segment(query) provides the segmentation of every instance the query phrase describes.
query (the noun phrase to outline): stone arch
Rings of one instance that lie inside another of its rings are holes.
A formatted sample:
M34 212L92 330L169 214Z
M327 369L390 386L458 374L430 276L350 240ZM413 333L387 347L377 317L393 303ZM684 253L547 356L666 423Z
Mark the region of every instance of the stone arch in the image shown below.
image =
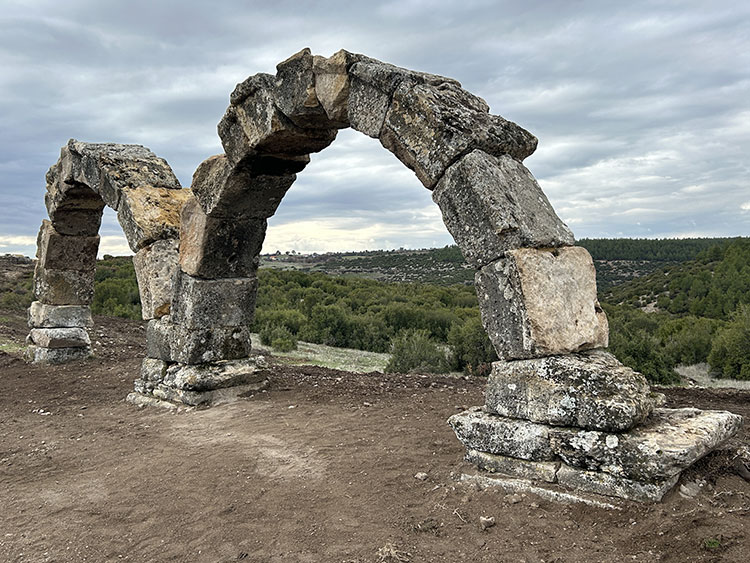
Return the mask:
M84 143L72 139L61 150L60 158L46 174L47 190L44 198L50 219L42 222L37 241L37 262L34 279L34 301L29 310L29 355L33 362L58 363L90 356L91 348L87 330L92 324L90 309L94 286L94 274L103 208L107 205L115 211L134 256L144 319L154 319L169 313L172 293L171 282L178 263L179 215L190 190L183 190L168 164L145 147L134 145Z

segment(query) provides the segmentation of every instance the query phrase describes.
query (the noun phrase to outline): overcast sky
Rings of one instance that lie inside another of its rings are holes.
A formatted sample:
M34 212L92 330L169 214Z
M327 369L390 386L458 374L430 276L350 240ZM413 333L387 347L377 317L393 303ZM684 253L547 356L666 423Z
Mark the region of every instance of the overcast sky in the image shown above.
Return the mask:
M235 84L258 72L275 73L275 64L306 46L325 57L342 48L402 66L452 77L488 102L492 112L518 123L540 138L538 151L525 161L560 215L578 237L665 237L750 235L750 3L734 1L690 2L435 1L353 2L94 0L0 0L0 252L34 254L36 233L44 216L44 174L68 139L143 144L168 161L185 188L199 162L222 151L216 129ZM264 250L320 251L443 246L452 242L428 193L408 170L374 140L347 129L301 173L271 221ZM101 252L130 253L111 211L103 223Z

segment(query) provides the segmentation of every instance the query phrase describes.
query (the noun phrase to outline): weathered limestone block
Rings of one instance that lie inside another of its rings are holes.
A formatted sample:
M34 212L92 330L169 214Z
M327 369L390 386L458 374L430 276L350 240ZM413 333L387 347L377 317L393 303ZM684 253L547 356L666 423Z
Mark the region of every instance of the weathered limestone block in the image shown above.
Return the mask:
M329 58L318 56L313 56L313 65L315 92L317 98L323 107L329 120L329 127L344 128L349 126L348 112L350 83L347 68L353 63L356 56L344 50L340 50Z
M486 407L489 411L503 416L562 426L573 426L585 429L619 432L627 430L644 421L655 407L659 397L652 393L643 375L623 365L610 353L599 350L586 353L493 363L485 393Z
M331 125L325 110L316 95L315 80L315 75L313 71L313 56L309 48L305 48L277 65L277 94L276 98L278 109L298 127L305 128L315 128L332 129Z
M192 391L174 388L161 384L156 385L154 389L149 393L153 396L166 401L199 407L214 405L231 402L243 398L250 396L267 387L269 382L266 378L257 382L205 391ZM134 397L129 401L135 404L143 404Z
M151 383L153 389L153 385L162 382L166 374L169 364L159 359L151 358L148 357L143 359L141 366L141 374L140 379L144 382Z
M482 470L494 473L498 473L509 476L548 482L553 483L556 481L556 475L560 466L560 462L541 461L528 461L469 449L466 454L465 460L475 465Z
M434 189L432 197L441 209L444 222L469 264L478 269L503 256L506 251L523 247L532 248L569 246L574 244L574 235L558 217L531 173L518 161L507 155L494 157L480 150L474 150L449 167Z
M172 324L168 315L160 319L149 321L147 328L147 356L167 362L176 362L184 364L198 364L223 360L247 358L250 354L251 348L250 329L246 326L205 328L191 329L178 324Z
M265 380L267 376L264 371L268 366L263 356L244 359L221 361L208 364L192 365L174 364L169 366L162 382L166 386L176 389L191 391L206 391L233 386L257 383Z
M265 236L267 221L263 219L241 217L235 218L210 217L205 214L196 199L191 199L183 208L181 217L179 262L181 270L191 276L206 278L225 278L254 277L259 263L259 256Z
M605 348L608 344L608 326L606 318L597 301L595 272L592 259L586 250L580 247L564 247L557 249L519 249L506 252L506 257L491 263L476 272L475 281L483 324L500 358L505 360L537 357L569 353L594 348Z
M48 184L44 198L49 217L56 231L61 235L74 236L96 236L99 230L105 203L98 194L86 187L79 184L72 186L60 184L56 179L53 185Z
M231 161L235 163L249 156L260 154L282 157L307 155L312 152L318 152L328 146L335 138L337 131L333 129L306 129L298 127L277 108L276 77L261 73L250 77L236 87L230 98L230 105L218 126L218 132L225 150Z
M47 174L54 180L46 185L45 201L47 209L50 214L57 210L66 208L80 210L100 210L105 206L105 202L99 194L85 184L77 182L69 183L64 183L53 171ZM53 167L51 171L57 170Z
M119 208L117 216L131 249L135 252L159 239L177 239L179 235L179 220L182 207L191 196L191 191L187 189L160 188L148 186L143 186L136 188L122 188Z
M95 269L97 252L99 243L99 236L74 236L62 235L57 232L50 221L44 219L37 238L37 251L36 255L42 268L61 270L81 270L86 271Z
M658 408L646 423L627 432L617 434L566 428L549 430L552 447L568 465L589 470L596 470L620 477L648 481L671 478L726 441L738 431L742 424L742 416L724 411L704 411L692 408L672 409Z
M514 123L486 112L486 104L477 104L475 96L455 85L443 84L438 87L433 86L402 83L395 92L380 135L380 142L415 173L426 188L432 189L448 167L469 150L478 149L495 156L507 154L520 161L533 153L537 145L537 138Z
M228 327L249 326L253 321L257 288L257 281L256 277L213 279L202 279L193 277L181 271L175 276L174 300L172 304L171 322L193 329L200 329L214 327Z
M452 416L448 420L458 439L465 445L468 450L475 450L524 460L543 461L556 459L556 454L551 448L548 430L547 426L526 421L502 417L486 412L480 407L475 407Z
M446 84L460 87L460 83L452 79L432 74L417 72L402 68L360 55L352 55L348 72L350 82L349 93L348 119L351 127L373 138L379 138L393 94L402 82L412 85L426 84L436 86ZM475 96L477 108L483 103L488 112L488 106L479 98Z
M158 240L136 252L133 260L139 289L142 313L142 319L147 320L161 317L170 313L173 288L173 281L179 267L179 241L172 239Z
M42 303L39 301L33 301L28 311L28 327L35 328L78 327L82 328L91 327L93 323L89 306L61 305L50 305Z
M74 328L32 328L30 332L29 337L32 343L40 347L47 348L65 348L90 347L90 339L87 331L83 328Z
M52 305L89 305L93 297L94 285L94 270L82 271L47 269L36 263L34 279L34 297L43 304Z
M91 356L93 351L88 347L56 348L48 348L31 345L26 348L25 354L25 358L28 362L42 364L60 364L78 360L82 360Z
M209 158L200 165L193 176L192 191L203 212L212 217L248 218L265 219L273 215L278 207L283 197L296 178L295 174L283 174L284 167L269 169L271 159L248 158L238 165L232 164L225 155L218 155ZM282 165L291 161L275 161Z
M607 496L616 497L642 502L658 502L672 489L679 479L679 474L663 480L639 481L604 473L587 471L572 468L562 464L556 475L559 484L570 489Z

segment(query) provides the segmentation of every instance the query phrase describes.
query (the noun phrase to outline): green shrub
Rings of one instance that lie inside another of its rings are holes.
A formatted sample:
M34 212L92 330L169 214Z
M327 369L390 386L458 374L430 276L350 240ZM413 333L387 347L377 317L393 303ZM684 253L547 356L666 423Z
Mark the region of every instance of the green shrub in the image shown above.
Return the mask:
M720 320L698 317L690 315L685 317L669 320L665 322L657 329L656 334L662 344L665 353L674 365L681 364L688 365L707 361L712 346L712 342L717 332L725 323Z
M275 326L267 323L261 330L259 334L261 342L265 345L271 346L275 351L282 352L288 352L297 348L297 338L284 326Z
M431 338L428 331L423 329L408 329L403 331L392 340L391 352L392 356L385 368L387 373L405 373L414 372L437 373L445 373L449 371L449 364L445 354Z
M750 380L750 305L742 305L735 313L732 319L726 327L719 331L714 341L707 361L720 377L746 380Z
M467 319L462 323L454 323L448 335L447 340L451 350L453 369L462 370L465 374L487 376L491 370L491 363L499 359L486 333L479 317L475 316Z

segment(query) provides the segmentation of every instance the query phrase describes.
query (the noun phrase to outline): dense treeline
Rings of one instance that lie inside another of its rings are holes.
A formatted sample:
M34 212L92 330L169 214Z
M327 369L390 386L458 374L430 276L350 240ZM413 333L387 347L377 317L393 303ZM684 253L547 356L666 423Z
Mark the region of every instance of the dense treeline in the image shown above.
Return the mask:
M639 261L682 262L696 258L698 254L710 248L731 240L726 238L696 238L674 239L631 239L627 238L613 239L592 239L584 238L577 241L577 245L581 246L587 249L594 260L618 260Z

